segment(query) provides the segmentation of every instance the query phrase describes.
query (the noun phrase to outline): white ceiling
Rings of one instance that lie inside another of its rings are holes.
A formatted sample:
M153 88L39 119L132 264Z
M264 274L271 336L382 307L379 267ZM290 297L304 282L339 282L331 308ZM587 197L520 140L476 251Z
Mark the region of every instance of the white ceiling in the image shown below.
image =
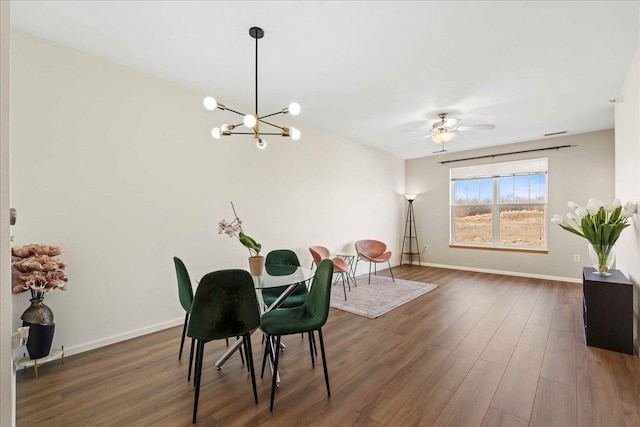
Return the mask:
M254 106L254 40L247 34L251 26L263 27L266 36L259 42L260 113L272 113L297 100L303 109L295 121L408 159L430 155L440 147L415 129L429 129L440 111L462 119L461 125L494 123L495 130L465 132L446 146L450 152L538 139L547 133L567 130L569 135L613 128L613 106L640 40L640 1L499 2L271 1L254 2L144 1L12 1L11 24L16 28L224 99L228 107ZM235 116L219 110L211 113L212 128Z

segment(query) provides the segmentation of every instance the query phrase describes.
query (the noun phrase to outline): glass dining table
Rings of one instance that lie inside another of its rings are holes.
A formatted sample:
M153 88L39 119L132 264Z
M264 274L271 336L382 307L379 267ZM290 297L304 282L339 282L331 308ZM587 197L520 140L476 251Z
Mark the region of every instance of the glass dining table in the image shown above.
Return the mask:
M287 296L294 292L298 286L305 286L310 287L315 271L304 267L288 265L265 265L263 276L253 276L254 284L259 307L262 315L266 312L277 308ZM284 291L270 306L266 307L263 300L262 289L281 287L287 286ZM216 368L219 369L234 352L237 351L242 343L242 336L235 341L215 363Z

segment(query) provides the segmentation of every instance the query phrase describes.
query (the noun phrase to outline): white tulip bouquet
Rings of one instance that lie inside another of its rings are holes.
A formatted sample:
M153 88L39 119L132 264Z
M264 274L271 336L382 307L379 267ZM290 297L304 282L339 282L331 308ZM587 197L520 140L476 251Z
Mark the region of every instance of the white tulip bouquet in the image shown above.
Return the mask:
M598 272L606 273L608 269L607 262L612 249L623 229L629 226L629 220L637 211L637 204L628 201L624 206L617 197L611 204L604 205L603 201L591 198L584 208L573 202L568 202L568 207L574 211L566 214L566 219L560 215L554 215L551 221L568 231L584 238L591 244L598 258Z

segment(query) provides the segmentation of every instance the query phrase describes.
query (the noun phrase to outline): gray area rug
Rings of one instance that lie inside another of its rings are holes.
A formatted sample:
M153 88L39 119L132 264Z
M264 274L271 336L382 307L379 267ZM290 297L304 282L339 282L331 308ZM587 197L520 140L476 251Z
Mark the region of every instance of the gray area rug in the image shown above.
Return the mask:
M396 278L394 283L390 277L372 275L369 285L367 274L356 277L358 287L351 286L351 292L347 289L347 301L344 300L344 294L341 279L332 287L331 301L330 305L335 308L373 319L438 287L438 285L400 279Z

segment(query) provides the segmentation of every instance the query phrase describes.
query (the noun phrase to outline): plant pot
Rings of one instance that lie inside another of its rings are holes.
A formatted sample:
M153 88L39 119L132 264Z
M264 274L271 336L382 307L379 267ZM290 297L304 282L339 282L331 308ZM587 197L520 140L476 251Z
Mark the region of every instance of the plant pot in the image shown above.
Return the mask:
M593 273L605 276L612 275L609 272L613 265L615 260L615 245L595 245L589 244L588 246L589 256L595 270L597 270Z
M30 299L31 304L22 315L23 326L29 326L29 336L26 344L29 355L32 360L45 357L49 354L53 340L55 329L54 317L51 309L42 302L43 297Z
M249 258L249 266L250 274L253 276L262 276L264 272L265 257L261 256L255 256Z

